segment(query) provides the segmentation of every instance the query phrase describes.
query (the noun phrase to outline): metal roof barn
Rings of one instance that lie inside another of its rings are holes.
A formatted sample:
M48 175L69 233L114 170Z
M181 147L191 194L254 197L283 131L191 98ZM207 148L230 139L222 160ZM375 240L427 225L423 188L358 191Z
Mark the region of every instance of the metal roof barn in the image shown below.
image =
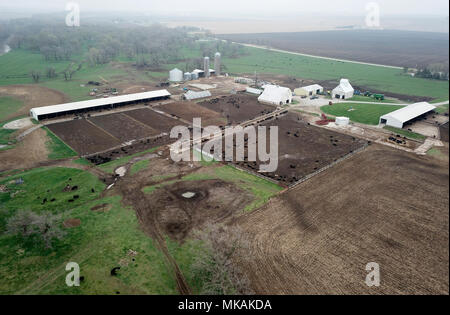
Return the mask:
M265 85L264 88L264 92L259 96L258 100L259 102L278 106L289 103L292 103L292 92L289 88L272 85Z
M421 103L416 103L402 108L398 110L385 115L380 117L380 124L385 124L392 127L399 128L403 128L404 124L414 119L432 111L436 109L436 107L426 102L419 102Z
M310 96L315 95L319 93L322 93L324 89L323 87L317 84L313 84L315 85L312 85L301 87L297 89L295 89L294 93L299 96Z
M354 90L350 83L348 79L341 79L340 82L339 86L336 87L332 92L332 96L333 98L344 99L349 99L353 97L354 95Z
M187 100L191 100L205 98L210 97L212 96L211 92L207 91L196 92L192 91L188 91L188 92L184 94L184 98Z
M132 94L99 99L76 102L56 105L33 108L30 111L30 115L35 119L39 121L42 117L51 116L55 116L93 109L94 110L107 106L118 106L141 101L149 101L157 99L169 98L172 95L166 90L157 90L159 91L154 91Z

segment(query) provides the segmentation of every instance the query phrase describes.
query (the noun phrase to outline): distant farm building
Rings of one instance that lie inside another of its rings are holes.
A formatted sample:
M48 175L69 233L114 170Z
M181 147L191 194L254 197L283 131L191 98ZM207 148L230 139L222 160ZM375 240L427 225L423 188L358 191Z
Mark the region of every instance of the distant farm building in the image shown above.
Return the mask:
M419 118L424 115L436 109L436 107L426 102L419 102L421 103L416 103L402 108L398 110L385 115L380 118L380 124L385 124L385 125L397 128L403 128L405 124L409 122Z
M192 71L192 79L195 80L199 78L201 78L205 77L205 72L204 70L196 69ZM211 75L215 75L216 73L217 72L213 69L209 69L210 76Z
M169 72L169 81L174 82L179 82L183 81L183 77L184 75L183 71L180 70L176 68Z
M158 90L149 92L139 93L99 99L77 102L34 108L30 109L30 115L37 121L45 119L54 118L60 116L79 113L85 113L93 110L110 109L122 106L158 100L169 99L171 95L167 90Z
M258 99L259 102L267 104L276 105L278 106L281 105L292 103L292 92L289 88L272 85L268 85L264 86L264 91L260 96Z
M354 90L350 83L348 79L341 79L339 86L335 88L332 92L332 97L338 99L349 99L353 97L354 95Z
M246 92L251 94L260 95L263 93L263 90L249 87L247 87L246 90Z
M313 84L315 85L311 85L299 88L294 90L295 95L303 97L311 96L323 93L324 89L323 87L317 84Z
M207 91L196 92L194 91L189 91L183 95L184 99L189 100L193 100L198 99L211 97L212 96L211 92Z

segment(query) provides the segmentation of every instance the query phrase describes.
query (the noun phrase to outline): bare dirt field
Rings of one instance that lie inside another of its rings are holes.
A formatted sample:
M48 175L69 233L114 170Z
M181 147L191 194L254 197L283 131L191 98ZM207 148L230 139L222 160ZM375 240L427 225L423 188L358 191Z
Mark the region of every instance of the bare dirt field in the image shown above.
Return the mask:
M440 128L440 132L441 140L447 142L449 142L449 124L447 121L447 123L441 126Z
M218 126L222 126L226 124L226 119L222 117L218 112L211 110L201 106L194 102L185 101L183 102L178 102L167 104L157 107L157 109L163 111L168 114L173 115L182 119L192 124L194 118L202 118L202 126L207 126L211 125Z
M89 118L93 123L109 133L123 142L126 142L137 139L142 139L144 138L158 135L161 132L155 130L150 127L139 122L124 114L119 113L119 114L106 115Z
M237 223L251 234L251 251L244 253L253 260L243 265L252 282L253 289L259 294L449 294L449 175L448 162L391 149L383 146L374 145L369 148L271 201L259 210L237 219ZM367 273L365 269L370 261L380 264L381 286L369 288L365 283Z
M122 144L120 140L107 133L86 120L82 119L83 120L75 120L48 125L47 127L72 148L81 155L87 155L102 151Z
M280 49L327 57L338 58L363 62L375 63L403 67L403 66L412 67L427 65L431 63L448 63L449 54L448 43L448 36L444 33L412 32L398 31L336 30L330 31L287 33L241 34L221 35L222 38L228 39L236 42L265 45Z
M315 172L363 147L368 142L358 138L311 125L304 121L295 114L291 113L278 119L267 122L261 125L269 127L278 126L279 152L279 159L277 172L271 173L265 173L264 175L286 185L291 185L308 175ZM236 164L252 171L259 171L261 162L239 162ZM268 143L270 143L269 132L267 134Z
M161 133L169 133L172 128L176 126L183 125L181 121L167 117L154 111L150 109L145 108L126 112L124 114L154 129L159 131Z
M277 108L268 105L260 104L255 96L243 94L237 94L239 95L224 96L201 102L197 104L203 107L220 113L222 117L226 118L229 124L238 124L268 113L272 112Z
M48 138L45 130L39 129L31 133L15 146L11 149L4 151L0 151L0 172L2 171L20 168L28 168L33 167L40 163L44 162L48 160L48 151L46 144Z
M69 99L62 93L58 91L44 87L39 86L35 85L12 85L8 86L0 86L0 96L8 96L12 97L17 98L24 102L24 106L17 113L13 113L9 116L5 117L5 119L16 117L22 115L28 115L30 109L36 107L59 104L67 102Z

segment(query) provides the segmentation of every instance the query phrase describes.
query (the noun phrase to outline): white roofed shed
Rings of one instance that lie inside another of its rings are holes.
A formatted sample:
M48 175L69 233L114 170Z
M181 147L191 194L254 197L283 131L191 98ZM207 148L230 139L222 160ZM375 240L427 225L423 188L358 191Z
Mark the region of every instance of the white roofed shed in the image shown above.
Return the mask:
M419 102L421 103L416 103L402 108L380 117L380 124L385 124L392 127L399 128L404 128L404 124L412 120L430 112L436 109L436 107L426 102Z
M142 101L149 101L168 98L172 95L166 90L157 90L159 91L154 91L132 94L118 96L70 103L34 108L30 109L30 114L34 119L39 120L46 117L55 117L60 115L73 113L81 111L96 110L105 107L121 106Z
M264 92L259 96L258 101L262 103L274 105L278 106L290 103L292 103L292 92L289 88L277 86L275 85L265 85L264 88Z

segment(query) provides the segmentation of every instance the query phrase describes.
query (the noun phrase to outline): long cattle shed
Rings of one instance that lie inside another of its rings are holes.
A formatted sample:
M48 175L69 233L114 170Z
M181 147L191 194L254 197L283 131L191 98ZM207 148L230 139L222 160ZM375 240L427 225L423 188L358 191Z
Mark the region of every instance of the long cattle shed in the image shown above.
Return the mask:
M93 110L109 109L122 106L144 102L161 100L170 98L171 94L166 90L157 90L159 91L154 91L132 94L118 96L106 98L69 103L49 106L34 108L30 109L30 115L37 121L44 119L52 118L64 115L87 112Z
M416 103L405 107L380 117L380 124L385 124L388 126L399 128L403 128L406 123L418 118L436 109L436 107L426 102L419 102L421 103Z

